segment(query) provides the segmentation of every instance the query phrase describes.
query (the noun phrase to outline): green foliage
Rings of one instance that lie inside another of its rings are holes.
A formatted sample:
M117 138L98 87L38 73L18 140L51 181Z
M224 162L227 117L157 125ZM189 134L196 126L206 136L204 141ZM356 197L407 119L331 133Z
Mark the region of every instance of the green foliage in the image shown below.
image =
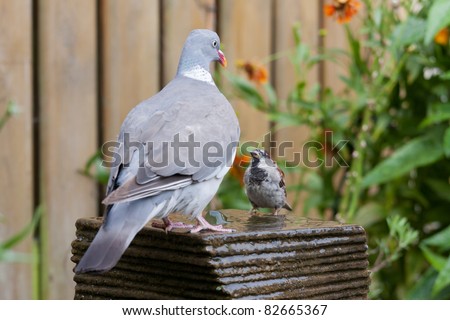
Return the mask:
M427 23L425 41L428 44L430 44L433 38L438 31L447 26L450 25L450 2L447 0L435 0L429 11L429 17Z
M95 153L87 160L83 169L78 171L81 174L94 180L100 184L105 186L108 182L109 176L109 170L102 165L102 159L101 155L102 155L100 150Z
M262 96L254 86L247 80L243 78L235 76L231 74L228 74L229 78L233 83L235 90L235 94L240 98L245 100L258 110L265 111L269 110Z
M14 262L18 262L27 263L32 262L32 255L28 253L25 253L14 251L14 247L19 244L32 234L36 227L42 214L42 210L38 207L35 212L30 223L27 225L20 231L9 238L0 242L0 262L7 262L11 263Z
M428 135L420 136L409 141L384 160L382 161L366 174L362 182L362 187L367 187L376 184L384 183L405 175L413 170L413 169L433 163L443 157L442 138L442 133L435 131Z
M234 75L228 76L234 96L246 101L254 108L266 113L269 119L275 122L275 129L291 126L308 126L310 135L308 140L321 143L323 147L312 150L317 159L324 161L333 157L332 145L325 138L327 133L332 132L334 141L349 140L339 153L349 166L341 166L335 162L315 168L302 167L288 169L300 175L296 185L289 185L288 189L305 197L303 213L315 212L326 218L331 213L342 221L363 224L368 234L370 259L373 275L372 298L393 299L403 298L418 299L450 299L450 216L448 212L450 198L450 45L433 41L437 32L446 27L450 29L450 6L447 0L400 1L395 9L390 2L363 0L365 9L359 13L363 25L355 31L348 26L334 25L335 28L345 28L348 44L348 50L313 49L303 42L298 25L293 31L295 46L291 52L275 54L276 58L288 57L296 74L296 82L286 97L279 97L270 85L262 86ZM345 72L338 77L344 89L338 90L308 81L308 72L324 61L344 67Z
M423 241L420 247L423 252L425 257L431 265L437 275L432 287L432 295L435 297L443 290L450 285L450 225L448 227L428 238ZM434 247L434 250L430 249Z
M0 262L6 262L10 263L15 262L24 263L28 263L32 261L32 255L27 253L18 252L14 250L14 248L32 234L36 227L41 215L41 210L38 208L32 218L31 222L27 225L21 230L17 233L13 235L9 238L5 240L0 240ZM14 102L10 101L7 105L4 114L0 118L0 132L2 128L3 128L10 118L19 113L19 109Z
M372 256L377 256L372 266L371 270L373 274L376 274L382 270L393 267L393 264L402 257L405 251L411 246L417 243L419 236L419 232L413 229L406 218L395 214L386 218L386 222L388 227L387 234L384 233L375 239L376 246L371 251ZM370 294L370 298L376 298L381 295L384 289L384 284L375 282L372 286Z
M39 291L39 285L36 280L37 280L36 274L38 273L38 268L39 258L36 241L33 241L32 245L33 247L32 252L20 252L14 249L28 237L32 236L37 227L42 215L42 207L38 206L36 209L30 222L21 230L7 239L0 239L0 263L33 263L33 297L39 296L35 293ZM19 113L19 109L14 102L10 101L7 105L5 112L0 118L0 132L10 118ZM3 223L2 219L0 223ZM2 218L1 213L0 218Z
M6 109L4 113L0 118L0 132L9 119L18 113L19 113L19 109L15 103L11 101L9 102L8 103Z
M445 156L448 158L450 158L450 128L447 128L444 135L443 145Z

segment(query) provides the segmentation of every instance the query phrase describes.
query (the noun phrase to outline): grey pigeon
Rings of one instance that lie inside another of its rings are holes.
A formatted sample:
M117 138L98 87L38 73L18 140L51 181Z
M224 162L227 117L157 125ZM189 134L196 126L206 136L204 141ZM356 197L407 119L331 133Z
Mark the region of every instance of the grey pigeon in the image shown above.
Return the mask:
M189 228L191 233L203 230L230 232L234 230L211 225L202 217L202 212L213 197L234 159L240 132L238 121L232 106L217 88L210 73L210 62L217 61L226 67L226 60L220 48L220 39L215 32L208 30L192 30L185 42L175 78L157 94L137 105L127 116L122 125L118 140L120 144L118 155L126 154L126 142L146 144L144 149L140 147L130 148L129 157L122 158L120 164L112 168L107 189L107 195L103 202L107 206L105 219L99 231L75 269L76 273L108 271L115 266L137 233L152 219L162 219L163 223L152 224L169 231L173 228ZM174 212L180 212L197 220L197 225L193 226L170 221L168 215Z
M259 208L268 208L273 209L274 215L277 215L282 208L292 211L291 207L287 202L287 197L286 188L283 171L278 166L270 157L266 151L259 149L250 152L252 159L250 166L245 170L244 178L245 190L248 198L252 205L251 213L256 213Z

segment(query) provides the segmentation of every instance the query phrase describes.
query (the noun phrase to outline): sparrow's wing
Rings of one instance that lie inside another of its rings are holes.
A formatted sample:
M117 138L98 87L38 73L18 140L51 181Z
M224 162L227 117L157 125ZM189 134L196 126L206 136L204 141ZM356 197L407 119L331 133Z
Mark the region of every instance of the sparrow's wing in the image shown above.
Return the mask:
M285 203L283 207L284 208L290 211L292 211L292 208L288 203L286 199L287 197L287 193L285 181L285 175L283 171L277 166L276 168L279 173L281 180L280 178L279 184L280 188L282 188L284 192L285 199Z

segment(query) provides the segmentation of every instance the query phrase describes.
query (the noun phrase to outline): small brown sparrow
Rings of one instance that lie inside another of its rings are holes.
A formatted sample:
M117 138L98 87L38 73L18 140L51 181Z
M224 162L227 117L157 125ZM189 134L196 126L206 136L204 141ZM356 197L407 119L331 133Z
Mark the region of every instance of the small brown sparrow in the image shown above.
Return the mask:
M286 196L287 197L285 181L283 172L271 158L267 152L261 149L257 149L250 152L252 159L251 164L247 169L244 175L244 183L247 196L253 207L249 213L254 214L258 211L258 208L270 208L274 210L272 214L277 215L282 208L292 211L291 207L287 202Z

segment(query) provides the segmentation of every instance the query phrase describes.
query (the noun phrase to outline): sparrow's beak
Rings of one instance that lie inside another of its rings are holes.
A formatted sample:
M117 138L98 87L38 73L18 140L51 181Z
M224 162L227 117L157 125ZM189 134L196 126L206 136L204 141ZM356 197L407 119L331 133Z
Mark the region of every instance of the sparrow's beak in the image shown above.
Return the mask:
M222 66L226 68L227 66L227 62L226 58L221 50L218 50L219 62Z
M260 157L259 153L256 151L251 151L250 153L252 157L252 158L259 159Z

